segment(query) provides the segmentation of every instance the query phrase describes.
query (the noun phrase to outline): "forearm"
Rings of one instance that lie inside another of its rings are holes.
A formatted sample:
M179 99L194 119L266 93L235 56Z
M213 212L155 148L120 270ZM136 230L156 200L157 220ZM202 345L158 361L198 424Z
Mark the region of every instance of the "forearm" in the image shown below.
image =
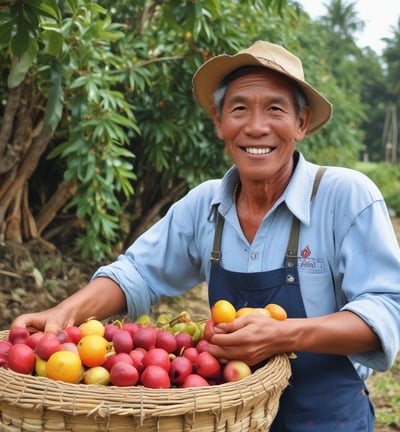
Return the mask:
M287 328L283 330L286 337L288 351L301 352L313 352L346 355L365 352L381 350L381 345L378 337L373 331L362 319L352 312L344 311L329 315L314 318L300 319L290 319L285 322Z
M61 308L69 317L74 324L78 325L89 318L95 318L100 320L105 319L122 311L126 306L126 301L122 290L113 280L104 277L100 277L95 279L58 305L55 309Z

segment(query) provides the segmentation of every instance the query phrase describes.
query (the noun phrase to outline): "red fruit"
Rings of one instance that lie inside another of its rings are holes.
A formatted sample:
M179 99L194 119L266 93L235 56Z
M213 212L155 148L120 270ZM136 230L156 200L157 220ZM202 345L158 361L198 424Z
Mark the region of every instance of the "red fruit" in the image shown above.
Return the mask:
M24 327L12 327L10 330L9 334L8 339L12 344L21 343L25 343L26 345L26 342L30 335L28 330Z
M174 353L177 349L177 342L175 336L171 333L165 330L161 330L157 333L156 342L156 347L161 348L168 352L169 353Z
M156 330L153 327L141 326L135 334L133 340L135 348L136 347L140 347L144 348L148 350L155 347L155 345L157 334Z
M112 368L116 363L120 362L124 362L128 364L133 365L133 361L129 354L121 352L119 353L112 354L107 356L105 361L102 365L103 367L109 371L111 371Z
M182 355L190 360L192 364L194 364L197 358L199 352L198 351L196 347L188 347L190 348L186 348L183 353L184 354Z
M203 336L206 341L210 342L211 340L211 339L215 333L214 331L214 327L216 323L212 319L208 319L210 320L207 320L206 324L205 324Z
M113 337L115 333L119 331L120 329L119 327L112 323L109 323L104 326L104 337L107 341L111 342Z
M177 346L176 353L181 353L183 349L189 348L194 346L194 342L192 336L187 333L183 332L175 335Z
M110 373L110 381L112 385L119 386L132 386L136 385L139 379L139 373L136 368L132 365L124 362L118 362L111 368Z
M7 340L3 340L1 341L0 342L0 367L8 368L8 356L10 349L12 346L11 342Z
M33 349L36 349L36 347L41 338L43 337L44 333L40 331L30 334L30 335L25 343Z
M128 331L124 330L119 330L113 335L112 340L115 352L120 352L129 353L133 348L133 341L131 335Z
M169 372L169 376L172 383L179 384L183 384L183 383L188 375L192 374L193 370L193 363L186 357L180 356L182 357L175 357L171 362Z
M124 323L122 327L122 330L124 330L128 331L131 335L132 338L138 330L139 329L139 325L135 323L131 322L127 322L129 323Z
M61 345L55 334L44 334L43 336L37 344L35 351L40 358L44 360L48 360L51 355L55 352L60 351Z
M221 372L221 366L218 360L212 355L206 351L202 351L198 356L195 364L195 368L196 372L204 378L213 378L218 376Z
M143 358L147 351L143 348L138 347L133 350L128 355L132 358L133 364L141 374L144 368L143 363Z
M151 365L143 369L145 370L141 373L140 380L141 384L146 387L156 389L165 389L170 388L171 384L169 376L167 371L163 368L159 366L155 365Z
M76 344L76 346L79 342L81 338L81 331L80 327L72 325L65 328L64 331L67 335L67 340L66 338L65 342L72 342Z
M186 377L186 378L182 385L182 388L195 387L209 386L209 384L204 378L199 375L195 374L191 374Z
M32 348L27 345L23 343L17 343L12 345L9 351L8 356L8 364L9 368L16 372L24 374L30 374L33 372L35 364L35 354Z
M203 339L202 339L197 343L196 348L199 353L203 351L208 351L209 347L209 342L207 340Z
M164 369L168 372L170 367L170 362L169 353L163 349L161 348L152 348L145 354L142 361L143 363L144 368L145 368L151 365L156 365L163 368Z

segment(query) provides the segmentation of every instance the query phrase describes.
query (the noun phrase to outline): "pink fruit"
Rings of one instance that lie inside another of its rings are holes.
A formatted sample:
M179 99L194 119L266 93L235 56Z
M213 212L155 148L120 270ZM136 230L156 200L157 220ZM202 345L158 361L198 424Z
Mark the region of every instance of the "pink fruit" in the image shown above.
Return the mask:
M183 349L194 346L194 342L192 337L190 334L182 332L175 335L176 340L177 344L177 349L176 351L178 354L182 352Z
M144 368L143 363L143 358L147 351L143 348L138 347L131 351L129 354L133 362L133 364L141 374Z
M120 362L124 362L128 364L133 365L133 361L129 354L121 352L119 353L112 354L107 356L105 361L102 366L110 372L112 368L116 363Z
M195 368L196 372L204 378L213 378L218 376L221 372L221 366L218 360L207 351L202 351L198 356L195 364Z
M114 334L120 330L116 325L112 323L109 323L104 326L104 337L107 341L111 342L114 335Z
M117 330L119 331L115 332L112 338L112 342L114 347L115 352L119 353L120 352L129 353L133 348L133 340L130 333L128 331L124 330Z
M190 348L186 348L183 352L183 356L187 358L191 361L192 364L194 364L197 358L199 352L198 351L196 347L188 347Z
M23 343L17 343L12 345L9 351L8 356L8 364L9 368L16 372L24 374L32 374L35 364L35 354L32 348L27 345Z
M244 362L239 360L230 360L225 364L223 371L223 376L226 382L232 382L240 380L252 374L250 367Z
M118 362L110 369L110 381L113 385L118 386L132 386L136 385L139 379L139 373L136 368L132 365L124 362Z
M69 351L73 352L77 354L79 354L78 348L76 344L72 342L65 342L60 344L60 350L65 351Z
M48 360L51 355L55 352L60 351L61 345L59 341L55 335L50 333L48 334L44 334L43 336L37 344L35 351L40 358L44 360Z
M171 333L165 330L161 330L157 333L156 342L156 347L161 348L165 350L169 353L174 353L177 349L177 342L175 336Z
M186 357L182 356L180 357L175 357L171 362L169 372L170 379L172 383L179 384L183 384L183 383L188 375L192 374L193 370L193 365L191 361Z
M186 378L182 385L182 388L195 387L209 386L209 384L204 378L199 375L195 374L191 374L186 377Z
M81 338L81 329L77 326L72 325L65 328L64 331L67 335L67 339L64 341L68 342L72 342L76 344L78 344Z
M139 329L139 325L135 323L131 322L126 322L128 323L124 323L122 327L122 330L124 330L128 331L131 335L132 338L138 330Z
M136 347L140 347L144 348L148 350L155 347L155 345L157 334L156 330L153 327L141 326L135 334L133 340L135 348Z
M200 352L204 351L208 351L209 347L209 342L205 339L200 339L197 344L196 347L197 351Z
M170 363L169 354L168 352L161 348L152 348L145 354L142 361L144 368L145 368L151 365L156 365L163 368L164 369L168 372L170 367Z
M43 336L44 334L44 333L40 331L30 334L30 335L25 343L33 349L35 349L38 343Z
M146 367L141 374L140 379L141 384L146 387L156 389L165 389L170 388L171 384L169 376L167 371L163 368L159 366L155 365L151 365Z
M8 368L8 356L10 349L12 346L11 342L7 340L3 340L1 341L0 342L0 367Z
M214 329L215 322L211 319L208 319L206 323L204 329L204 339L209 342L210 342L213 335L215 334Z
M26 342L30 335L28 330L24 327L12 327L10 330L9 334L8 339L12 344L21 343L26 343Z

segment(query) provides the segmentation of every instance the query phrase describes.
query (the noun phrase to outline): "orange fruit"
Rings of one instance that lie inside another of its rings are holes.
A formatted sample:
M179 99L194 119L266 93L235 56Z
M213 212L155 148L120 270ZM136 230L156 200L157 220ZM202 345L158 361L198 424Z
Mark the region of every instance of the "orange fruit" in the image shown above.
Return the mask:
M83 364L88 367L100 366L104 363L108 351L109 343L104 337L94 334L83 336L79 342L77 346L79 355Z
M215 323L228 323L232 321L236 318L236 310L234 306L230 302L226 300L218 300L213 306L211 310L211 316Z
M87 335L95 335L104 336L105 329L104 325L101 321L94 319L89 319L80 325L79 327L81 330L81 337L83 337Z
M277 320L283 320L287 319L287 314L284 308L278 304L270 303L265 306L265 309L269 312L271 317Z
M46 374L48 378L69 383L75 383L79 382L81 375L81 370L82 364L79 355L73 352L69 351L58 351L51 355L47 362L46 367Z

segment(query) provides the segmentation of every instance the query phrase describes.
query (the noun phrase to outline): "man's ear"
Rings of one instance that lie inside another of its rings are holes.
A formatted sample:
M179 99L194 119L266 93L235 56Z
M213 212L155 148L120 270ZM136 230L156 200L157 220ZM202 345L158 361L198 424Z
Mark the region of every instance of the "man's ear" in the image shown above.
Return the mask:
M299 124L297 131L296 138L297 141L300 141L305 137L309 123L311 115L311 107L307 106L303 108L302 112L298 118Z
M223 137L221 129L221 123L220 116L216 107L214 105L212 108L212 118L217 135L219 139L223 140Z

